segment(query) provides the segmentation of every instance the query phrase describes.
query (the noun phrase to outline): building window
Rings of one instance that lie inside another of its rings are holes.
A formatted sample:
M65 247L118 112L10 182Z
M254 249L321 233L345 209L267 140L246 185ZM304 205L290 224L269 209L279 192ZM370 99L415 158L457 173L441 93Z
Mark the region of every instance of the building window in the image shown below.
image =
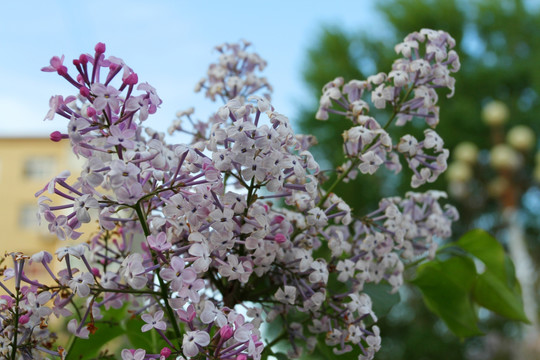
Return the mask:
M28 205L24 205L20 208L19 215L19 228L27 230L37 230L39 226L38 223L37 212L38 210L36 205L30 205L26 204Z
M54 176L55 167L56 163L54 157L50 156L43 156L39 157L34 157L30 158L25 161L23 170L25 178L32 180L45 180L49 179Z

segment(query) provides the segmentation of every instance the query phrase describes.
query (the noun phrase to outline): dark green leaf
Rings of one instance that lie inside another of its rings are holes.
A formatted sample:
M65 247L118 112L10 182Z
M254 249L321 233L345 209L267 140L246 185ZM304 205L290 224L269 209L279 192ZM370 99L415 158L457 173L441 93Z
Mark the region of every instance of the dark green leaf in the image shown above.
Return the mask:
M106 343L119 336L124 334L124 330L119 326L112 326L108 324L104 324L96 323L97 331L89 336L89 339L77 339L69 352L69 358L72 359L82 360L91 359L95 357Z
M417 277L411 282L419 287L423 294L425 302L428 308L440 317L445 322L449 329L457 335L461 337L480 335L481 333L477 326L477 316L469 295L475 280L476 274L474 263L470 258L456 256L444 261L436 260L431 261L420 266L417 271Z
M473 294L474 300L480 305L502 316L518 321L529 322L524 312L522 301L512 262L505 252L501 244L493 237L483 230L478 229L469 232L459 239L457 245L481 261L486 266L482 273L478 277L474 287Z
M273 356L279 360L289 360L289 358L286 354L282 353L274 353Z
M364 286L364 292L368 294L371 297L373 305L373 310L378 317L385 316L391 310L393 306L400 302L400 297L399 293L391 294L392 287L387 284L377 284L369 283Z
M521 298L519 295L513 292L498 278L488 271L478 276L473 292L474 300L480 305L498 314L511 319L529 323L529 321L525 315Z

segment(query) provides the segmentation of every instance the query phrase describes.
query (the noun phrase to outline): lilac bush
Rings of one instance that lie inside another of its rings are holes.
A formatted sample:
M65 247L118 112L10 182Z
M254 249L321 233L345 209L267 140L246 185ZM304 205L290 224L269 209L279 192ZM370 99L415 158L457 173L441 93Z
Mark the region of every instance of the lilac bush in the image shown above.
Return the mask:
M441 191L412 192L381 200L378 208L362 217L353 216L347 202L332 191L336 184L385 167L398 174L403 160L413 171L412 188L434 181L445 170L448 152L434 129L438 123L437 88L455 89L452 74L460 68L452 37L443 32L425 29L409 35L395 48L399 57L388 74L380 73L362 81L337 78L324 86L317 118L327 119L330 112L351 119L351 128L343 133L345 161L333 183L322 187L327 178L308 149L317 142L312 136L295 134L288 118L274 109L269 98L273 88L261 74L267 63L250 50L248 42L218 46L219 57L195 88L221 104L207 121L194 120L193 109L179 112L168 133L188 133L192 140L187 144L168 144L165 134L145 126L145 121L160 108L161 100L153 86L139 80L137 74L120 58L105 55L106 45L98 43L93 54L83 54L72 62L76 70L69 72L62 57L54 56L44 71L55 72L77 88L76 95L51 97L47 120L58 115L68 120L67 129L50 134L53 141L69 141L74 153L85 162L74 182L68 181L70 174L64 171L37 192L40 218L60 240L84 240L57 250L55 258L62 263L60 272L53 272L53 255L43 251L32 255L12 253L13 267L5 269L3 281L13 280L14 286L0 284L6 293L0 298L1 322L0 353L7 359L65 358L71 348L58 346L47 324L51 316L64 318L71 336L88 339L105 326L99 322L110 309L124 309L126 315L141 320L140 334L155 333L165 345L156 351L133 342L120 352L122 359L266 359L276 351L274 344L284 344L293 359L325 343L336 355L356 351L359 359L372 359L382 344L371 297L364 291L365 284L389 284L394 293L402 286L405 265L433 255L437 245L433 238L447 238L458 215L454 207L439 203L447 196ZM417 118L427 125L423 140L407 134L399 139L391 138L390 125L401 126ZM47 283L28 278L24 269L28 263L40 264L51 279ZM280 321L282 333L268 340L262 324ZM392 116L384 121L369 116L370 107L392 109ZM94 233L82 234L81 224L97 223Z

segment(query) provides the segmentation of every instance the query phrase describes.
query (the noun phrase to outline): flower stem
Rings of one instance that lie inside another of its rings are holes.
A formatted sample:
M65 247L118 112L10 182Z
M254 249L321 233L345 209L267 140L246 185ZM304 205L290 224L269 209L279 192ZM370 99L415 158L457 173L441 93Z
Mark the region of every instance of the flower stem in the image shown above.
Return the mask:
M168 296L167 287L165 283L157 271L156 275L159 282L161 291L160 295L164 303L164 306L168 317L171 323L179 345L181 340L181 335L180 330L177 323L175 315L172 309L169 304L168 300ZM141 205L139 201L134 207L144 232L146 238L151 234L146 222L146 218L143 213ZM157 258L153 257L154 264L158 265L157 264Z

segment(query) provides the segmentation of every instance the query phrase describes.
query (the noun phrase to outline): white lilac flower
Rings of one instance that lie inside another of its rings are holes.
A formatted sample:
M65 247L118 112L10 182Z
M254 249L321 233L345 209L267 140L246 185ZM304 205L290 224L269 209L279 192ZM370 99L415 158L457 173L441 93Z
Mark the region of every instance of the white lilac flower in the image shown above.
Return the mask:
M183 286L178 292L178 296L185 299L189 298L193 303L199 303L200 297L199 291L205 288L205 281L202 279L197 279L190 283L185 282Z
M213 302L206 300L204 303L204 308L200 315L201 321L205 324L210 324L215 320L219 327L223 327L227 323L227 319L223 312L217 308L215 306Z
M135 289L141 289L145 287L148 280L145 273L146 271L145 267L142 264L142 257L139 253L135 253L126 258L123 263L124 269L123 275L126 280L131 287Z
M317 260L310 264L310 268L314 270L309 274L309 279L311 283L317 283L321 282L325 284L328 282L328 270L327 265L324 259L317 259Z
M172 256L170 263L170 267L160 269L160 275L162 279L171 282L171 290L176 291L180 291L185 283L189 284L196 280L197 275L194 270L190 268L185 269L185 262L182 257L176 256Z
M342 282L346 282L349 278L354 277L355 269L355 263L349 259L344 259L346 260L340 260L336 266L336 270L339 271L338 280Z
M149 235L147 238L148 243L150 248L154 249L154 250L163 252L171 248L171 244L168 240L167 238L167 234L165 232L161 232L156 235Z
M122 359L123 360L142 360L144 359L146 355L146 351L142 349L133 350L129 349L123 349L121 353Z
M189 249L189 254L197 258L196 259L192 266L194 270L198 273L202 273L207 271L212 261L209 255L209 251L207 245L203 243L193 243Z
M89 295L90 291L89 285L94 284L94 277L88 272L83 272L74 276L72 280L70 280L68 284L72 291L81 297L85 297Z
M200 351L198 346L204 347L210 343L210 336L207 332L198 330L196 331L187 331L183 338L182 348L183 354L189 357L193 357L197 355Z
M358 168L364 174L368 173L372 175L373 174L377 171L380 165L384 162L375 152L376 151L369 151L360 156L361 162L362 161Z
M94 83L91 87L91 91L96 97L93 104L96 110L104 110L108 106L115 112L119 112L120 101L119 96L120 92L112 86L106 86L102 84L98 83Z
M52 313L52 309L44 305L51 299L52 295L49 291L44 291L36 295L35 293L31 292L28 293L26 298L28 303L28 309L38 316L39 318L43 318L48 316Z
M140 317L146 324L142 326L141 331L145 332L149 331L154 328L163 331L165 331L167 327L166 323L162 320L164 313L161 309L154 314L155 315L148 314L144 314Z
M55 254L56 254L59 261L61 261L66 255L70 255L75 257L79 259L83 256L89 245L85 244L79 244L74 246L66 247L62 247L57 250Z
M98 201L90 194L86 194L79 197L74 200L73 208L77 218L81 223L88 223L92 220L89 212L90 209L95 208L93 209L99 208Z
M283 303L287 303L292 305L295 303L296 297L296 288L292 286L286 285L282 288L279 288L275 294L274 295L275 299Z

